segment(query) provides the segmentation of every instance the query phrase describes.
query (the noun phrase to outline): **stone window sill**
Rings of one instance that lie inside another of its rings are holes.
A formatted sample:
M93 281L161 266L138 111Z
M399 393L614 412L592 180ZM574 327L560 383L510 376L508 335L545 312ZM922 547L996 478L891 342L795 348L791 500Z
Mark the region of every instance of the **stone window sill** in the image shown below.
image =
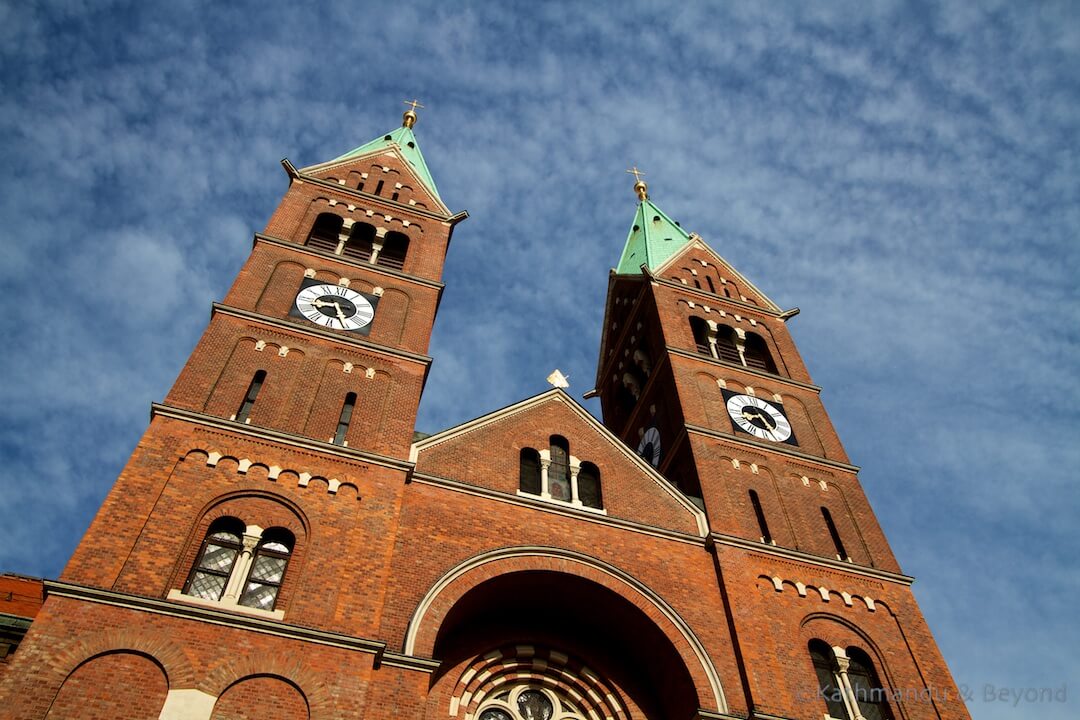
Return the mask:
M570 508L594 514L606 516L607 514L606 510L602 508L594 508L586 506L579 502L571 502L517 490L517 496L543 502L555 506L563 508Z
M224 601L214 601L187 595L177 589L171 589L166 597L169 600L216 609L281 621L284 617L284 610L267 611Z

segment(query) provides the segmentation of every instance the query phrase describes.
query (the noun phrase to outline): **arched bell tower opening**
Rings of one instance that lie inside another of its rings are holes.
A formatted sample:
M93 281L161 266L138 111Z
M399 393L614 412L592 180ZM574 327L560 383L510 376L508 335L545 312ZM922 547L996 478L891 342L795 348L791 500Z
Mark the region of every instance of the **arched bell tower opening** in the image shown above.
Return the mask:
M553 707L551 717L607 717L688 720L700 706L693 679L672 642L641 609L616 592L583 577L545 570L528 570L499 575L467 591L447 613L438 630L433 649L434 658L443 662L440 672L433 680L433 698L450 709L451 717L490 717L494 720L516 720L540 715L515 713L516 703L535 703L541 708Z

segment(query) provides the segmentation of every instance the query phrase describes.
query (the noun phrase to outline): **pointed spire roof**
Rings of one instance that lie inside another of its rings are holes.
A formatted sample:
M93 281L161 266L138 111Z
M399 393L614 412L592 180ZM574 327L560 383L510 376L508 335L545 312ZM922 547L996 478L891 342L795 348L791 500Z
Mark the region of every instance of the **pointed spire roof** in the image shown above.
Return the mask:
M691 236L654 204L648 197L645 184L639 180L635 187L640 199L623 252L616 270L617 274L633 274L640 273L641 265L646 265L650 269L655 269L691 242Z
M410 164L435 198L443 202L422 154L412 128L415 116L411 111L406 113L406 121L402 126L383 136L358 147L334 159L329 163L334 163L365 155L386 149L396 149ZM413 121L407 116L413 114Z

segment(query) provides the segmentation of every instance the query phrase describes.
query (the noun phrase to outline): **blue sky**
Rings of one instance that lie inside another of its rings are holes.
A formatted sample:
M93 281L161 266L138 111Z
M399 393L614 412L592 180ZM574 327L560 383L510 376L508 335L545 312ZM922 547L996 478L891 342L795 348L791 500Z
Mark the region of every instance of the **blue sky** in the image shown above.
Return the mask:
M435 431L541 391L554 366L569 374L575 396L591 389L607 274L618 259L635 206L628 166L644 168L656 204L706 241L784 307L802 307L791 328L904 570L916 576L915 594L976 718L1075 717L1080 700L1078 541L1080 246L1080 16L1077 3L679 3L623 3L0 3L0 134L5 170L0 179L0 331L5 342L0 358L0 570L56 576L146 426L149 403L163 398L207 321L210 302L221 298L286 187L280 157L301 166L329 159L397 126L407 97L425 103L416 132L445 201L472 214L454 235L431 353L436 359L420 411L419 430ZM1068 702L1018 705L984 699L986 684L999 688L1068 687Z

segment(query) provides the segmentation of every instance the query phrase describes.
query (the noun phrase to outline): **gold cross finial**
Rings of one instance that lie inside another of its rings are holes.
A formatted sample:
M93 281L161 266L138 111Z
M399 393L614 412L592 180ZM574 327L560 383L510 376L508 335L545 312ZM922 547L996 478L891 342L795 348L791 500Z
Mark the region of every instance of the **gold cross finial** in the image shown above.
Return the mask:
M403 114L403 126L410 128L414 126L417 120L416 108L425 108L418 100L414 99L411 101L402 101L411 108Z
M632 169L625 171L629 174L633 174L636 181L634 185L634 189L640 201L648 199L647 185L641 178L645 173L639 170L635 165Z

